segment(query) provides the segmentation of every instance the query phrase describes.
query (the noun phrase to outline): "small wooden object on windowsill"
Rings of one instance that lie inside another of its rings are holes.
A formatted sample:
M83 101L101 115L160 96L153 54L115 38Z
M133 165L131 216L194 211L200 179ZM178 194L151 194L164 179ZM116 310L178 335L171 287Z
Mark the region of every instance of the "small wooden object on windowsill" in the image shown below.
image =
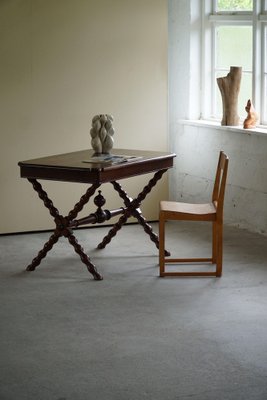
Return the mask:
M240 89L241 78L242 72L242 67L230 66L230 72L225 77L221 77L217 78L217 83L221 93L222 98L223 112L223 117L221 123L222 126L235 126L239 125L238 104L238 97Z
M256 112L252 103L250 99L249 99L245 108L245 109L248 114L245 120L244 119L243 128L246 129L252 129L256 127L256 124L259 118L257 112Z

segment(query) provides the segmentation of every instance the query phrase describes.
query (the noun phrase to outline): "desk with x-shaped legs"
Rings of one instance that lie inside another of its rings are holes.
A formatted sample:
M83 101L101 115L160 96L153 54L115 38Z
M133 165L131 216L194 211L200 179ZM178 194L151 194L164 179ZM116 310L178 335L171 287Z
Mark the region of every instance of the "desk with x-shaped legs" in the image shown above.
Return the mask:
M172 167L175 154L170 153L117 149L113 149L111 154L118 155L135 156L131 160L119 163L102 162L97 163L83 162L92 159L94 150L84 150L19 162L20 169L22 178L27 178L54 219L56 227L52 235L26 269L32 272L41 262L48 252L58 240L62 236L66 237L89 271L93 276L95 280L102 280L101 275L74 236L73 229L83 225L94 223L101 223L108 220L116 215L121 215L118 222L114 224L98 246L102 250L111 240L131 216L135 217L158 248L159 244L157 236L142 214L140 207L142 202L168 169ZM85 193L67 216L61 215L40 184L37 179L91 184ZM114 210L104 210L105 199L99 190L94 199L94 203L97 207L96 212L80 219L76 219L78 214L89 201L96 191L103 183L111 183L114 189L124 202L124 206ZM134 199L130 198L126 192L118 182L119 180L149 173L155 173L140 193Z

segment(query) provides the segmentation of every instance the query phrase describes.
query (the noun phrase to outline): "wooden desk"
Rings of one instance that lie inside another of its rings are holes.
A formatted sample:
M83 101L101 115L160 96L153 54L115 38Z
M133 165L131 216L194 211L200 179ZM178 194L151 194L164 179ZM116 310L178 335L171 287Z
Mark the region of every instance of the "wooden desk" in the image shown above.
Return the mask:
M73 228L86 224L101 223L117 215L121 215L120 219L113 226L98 246L101 249L105 247L127 221L130 216L134 216L158 248L158 237L149 226L140 209L141 203L167 170L172 167L175 154L158 152L118 149L113 149L112 154L116 155L137 156L133 160L115 164L102 162L98 163L83 162L93 157L93 150L84 150L19 162L20 169L22 178L27 178L54 219L56 227L53 233L42 249L27 268L28 271L33 271L61 236L65 236L73 247L96 281L103 279L90 259L84 252L73 233ZM80 200L66 216L61 215L40 184L37 179L46 180L88 183L90 186ZM105 183L111 183L114 189L124 202L124 206L114 210L103 210L105 200L100 190L94 200L96 207L96 212L80 219L76 219L78 214L88 202L98 188ZM130 198L117 181L126 178L142 175L154 172L153 177L134 200Z

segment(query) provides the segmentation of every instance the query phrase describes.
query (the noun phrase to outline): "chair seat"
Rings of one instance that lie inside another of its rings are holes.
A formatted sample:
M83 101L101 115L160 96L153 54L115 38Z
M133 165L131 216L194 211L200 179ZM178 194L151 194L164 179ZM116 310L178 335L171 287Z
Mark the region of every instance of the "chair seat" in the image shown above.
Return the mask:
M198 219L211 220L211 221L216 219L216 208L213 203L209 203L195 204L179 202L171 201L160 201L160 212L164 212L166 220L169 216L171 219L175 219L196 220Z

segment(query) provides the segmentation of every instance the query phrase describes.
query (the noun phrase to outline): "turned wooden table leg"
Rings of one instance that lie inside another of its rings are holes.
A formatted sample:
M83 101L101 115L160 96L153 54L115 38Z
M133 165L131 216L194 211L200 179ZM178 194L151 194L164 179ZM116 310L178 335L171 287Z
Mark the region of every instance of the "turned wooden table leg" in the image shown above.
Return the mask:
M28 265L26 269L28 271L34 271L37 266L41 263L42 259L46 257L47 253L51 250L54 244L58 241L59 237L59 235L55 233L53 233L50 238L45 244L42 250L40 250L37 256L32 260L31 264Z
M115 181L111 182L114 188L118 193L123 200L126 207L125 213L119 220L111 229L98 246L99 249L103 249L111 240L126 222L130 216L135 217L143 228L145 232L149 235L151 240L155 243L157 248L159 248L159 240L157 235L153 232L152 227L148 224L146 220L142 214L139 206L159 180L160 180L162 176L167 170L165 169L159 171L155 173L153 177L139 194L136 199L131 199L123 189L119 183ZM165 251L166 256L171 254L167 251Z
M67 237L69 242L74 248L75 252L80 256L82 262L86 265L88 270L93 276L95 280L101 280L103 279L90 259L84 252L82 247L78 242L72 231L71 226L72 221L83 208L100 185L98 184L92 185L81 198L80 200L69 213L67 217L60 216L58 209L54 206L52 201L48 197L47 193L43 189L40 183L35 179L28 179L44 204L46 208L48 208L50 213L54 218L56 228L50 238L46 243L43 248L33 260L31 264L27 266L27 271L33 271L40 264L42 260L52 248L61 236Z
M88 270L93 276L95 280L101 280L104 278L99 273L96 268L94 264L91 261L89 257L85 254L83 249L79 243L78 242L76 238L73 234L69 234L71 235L68 235L68 240L70 244L74 247L75 252L79 255L82 262L86 265Z

